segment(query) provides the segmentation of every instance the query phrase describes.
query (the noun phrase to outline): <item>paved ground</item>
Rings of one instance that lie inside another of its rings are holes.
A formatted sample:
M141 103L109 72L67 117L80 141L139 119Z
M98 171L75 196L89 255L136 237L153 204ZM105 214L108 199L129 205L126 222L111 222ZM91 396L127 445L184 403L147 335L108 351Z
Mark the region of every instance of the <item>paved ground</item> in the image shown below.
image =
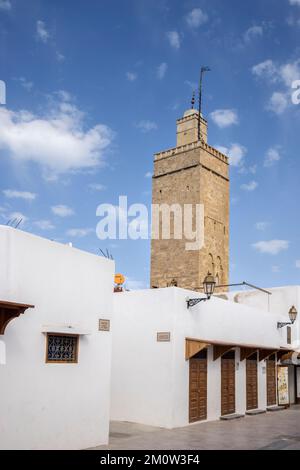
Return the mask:
M300 450L300 407L299 405L283 411L273 412L255 416L249 416L233 421L218 421L191 425L187 427L171 430L164 429L123 422L111 422L110 442L109 446L99 446L95 450L105 449L126 450L138 449L149 450L177 450L184 449L188 450L239 449L259 449Z

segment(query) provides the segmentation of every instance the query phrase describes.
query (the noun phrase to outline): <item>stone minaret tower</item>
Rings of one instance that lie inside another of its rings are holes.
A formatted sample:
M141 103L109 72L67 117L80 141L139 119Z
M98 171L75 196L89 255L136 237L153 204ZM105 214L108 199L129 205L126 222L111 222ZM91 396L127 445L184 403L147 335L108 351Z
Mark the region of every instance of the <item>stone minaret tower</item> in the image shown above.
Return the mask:
M201 290L204 279L209 270L216 278L218 284L228 284L229 270L229 170L228 157L207 144L207 121L201 116L201 126L200 141L198 129L199 112L193 108L184 113L183 117L177 121L177 147L154 154L153 192L152 204L178 204L183 208L184 204L204 204L204 246L196 251L186 251L186 239L152 239L151 248L151 287L166 287L172 285L193 290Z

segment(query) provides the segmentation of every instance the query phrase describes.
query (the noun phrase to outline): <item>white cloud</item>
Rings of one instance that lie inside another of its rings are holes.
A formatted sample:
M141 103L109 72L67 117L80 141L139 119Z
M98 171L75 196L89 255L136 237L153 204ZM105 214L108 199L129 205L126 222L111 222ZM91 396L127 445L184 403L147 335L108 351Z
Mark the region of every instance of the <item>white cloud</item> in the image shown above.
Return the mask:
M21 85L25 90L29 92L31 91L33 87L33 83L32 81L28 81L26 78L22 77L18 78L20 79L17 79Z
M54 93L61 101L66 102L71 102L72 100L72 96L68 91L64 90L60 89L62 90L59 90Z
M55 229L55 227L51 221L47 220L38 220L33 223L36 227L42 230L51 230Z
M257 182L253 180L253 181L241 185L241 189L249 192L253 191L258 187L258 183Z
M256 174L257 170L257 165L253 165L249 167L241 166L239 169L239 173L244 175L248 174L252 174L252 175Z
M149 132L153 130L156 130L158 127L156 123L152 121L148 120L141 120L140 122L136 124L136 127L141 130L141 131L145 133Z
M0 107L0 148L7 151L10 156L18 163L33 162L41 166L45 177L52 179L60 174L95 168L103 163L103 152L110 144L114 134L107 126L99 124L86 130L85 114L75 106L58 95L59 100L52 99L51 104L40 115L34 114L27 110L15 111Z
M88 188L93 191L103 191L107 188L103 185L98 183L90 183L89 185L88 183Z
M208 15L199 8L195 8L189 12L186 17L186 21L189 27L192 28L197 28L208 21Z
M11 10L12 6L12 5L10 0L0 0L0 8L1 10L5 10L7 11Z
M74 229L69 229L66 233L67 236L77 238L82 238L94 232L94 229L90 228L72 228Z
M56 58L58 62L63 62L65 61L65 57L61 52L57 51L56 54Z
M296 260L295 264L296 268L300 268L300 260Z
M43 43L47 43L50 37L50 35L46 27L46 25L44 21L40 20L38 20L36 24L36 31L38 40L42 41Z
M179 49L181 44L180 36L178 32L176 31L170 31L166 33L167 40L169 41L170 46L174 48L175 49Z
M238 167L242 166L244 161L244 158L247 152L247 149L243 146L237 143L233 143L228 149L228 147L220 146L216 146L217 149L222 153L228 156L229 158L229 162L231 166Z
M249 43L250 42L254 39L258 37L262 37L263 35L263 27L261 26L255 25L251 27L245 32L244 37L245 42Z
M269 59L252 67L252 74L260 78L266 78L274 82L278 79L277 74L277 69L275 65L272 60Z
M238 118L237 112L233 109L219 109L209 114L211 115L210 116L213 121L218 127L223 128L229 127L229 126L238 124L239 121Z
M300 0L289 0L289 2L291 5L295 5L300 6Z
M136 80L137 78L137 74L133 72L126 72L126 76L127 80L132 82Z
M21 191L9 189L7 189L2 191L5 197L7 198L14 199L12 198L21 199L32 201L36 199L36 194L31 192L25 191Z
M269 59L252 67L252 73L259 78L263 78L274 83L279 82L283 83L286 87L290 88L293 81L299 79L300 73L300 59L298 59L293 62L289 62L285 64L281 65L276 64L271 60Z
M286 240L272 240L268 241L260 241L252 245L254 249L255 249L261 253L271 254L272 255L276 255L282 251L287 250L289 247L290 242Z
M299 59L295 61L294 62L285 64L280 67L279 74L282 81L284 82L287 87L291 87L291 86L294 81L299 79L300 75L300 59Z
M278 115L281 115L289 107L291 90L292 83L300 78L300 59L280 65L275 63L271 60L267 60L252 67L252 73L259 78L263 78L270 83L277 83L282 85L283 89L275 92L271 95L267 108L268 110L273 112Z
M145 176L147 178L152 178L153 175L152 172L151 173L150 171L146 173Z
M288 98L286 93L278 92L274 92L271 97L268 104L267 105L267 109L273 112L278 115L282 114L287 108L288 106Z
M168 66L167 63L164 62L160 64L157 69L157 78L161 80L164 78L167 71Z
M56 215L63 218L66 217L71 216L74 214L74 210L66 205L61 204L59 205L53 206L51 207L51 211Z
M261 221L263 222L258 222L255 224L255 228L260 231L265 231L269 225L269 223L265 221Z
M281 159L280 148L278 147L271 147L273 148L269 148L266 154L264 161L264 166L266 167L270 167L272 166Z

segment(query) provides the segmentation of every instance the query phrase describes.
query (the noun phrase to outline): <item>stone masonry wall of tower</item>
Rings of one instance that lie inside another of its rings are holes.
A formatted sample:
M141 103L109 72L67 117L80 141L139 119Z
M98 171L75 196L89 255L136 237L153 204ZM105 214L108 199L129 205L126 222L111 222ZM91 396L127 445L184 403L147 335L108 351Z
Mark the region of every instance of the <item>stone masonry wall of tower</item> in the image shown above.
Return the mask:
M209 270L216 278L218 284L228 284L229 278L229 172L228 157L207 144L207 123L201 116L201 141L198 140L198 111L193 109L186 112L183 118L177 121L177 147L155 154L154 159L153 189L152 200L153 204L179 204L183 208L184 204L204 204L204 247L199 250L186 251L186 238L178 240L172 238L168 240L161 239L151 239L151 287L166 287L172 285L193 290L201 290L204 279Z

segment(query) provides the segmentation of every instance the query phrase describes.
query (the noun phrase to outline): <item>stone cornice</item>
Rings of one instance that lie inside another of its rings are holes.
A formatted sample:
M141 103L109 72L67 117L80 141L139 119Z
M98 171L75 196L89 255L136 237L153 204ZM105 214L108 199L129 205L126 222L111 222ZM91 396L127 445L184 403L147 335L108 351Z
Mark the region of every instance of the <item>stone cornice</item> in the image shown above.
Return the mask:
M198 142L200 141L173 148L154 154L154 161L160 161L188 151L200 148L202 148L221 161L226 164L229 165L228 161L228 157L216 149L210 146L204 142Z

